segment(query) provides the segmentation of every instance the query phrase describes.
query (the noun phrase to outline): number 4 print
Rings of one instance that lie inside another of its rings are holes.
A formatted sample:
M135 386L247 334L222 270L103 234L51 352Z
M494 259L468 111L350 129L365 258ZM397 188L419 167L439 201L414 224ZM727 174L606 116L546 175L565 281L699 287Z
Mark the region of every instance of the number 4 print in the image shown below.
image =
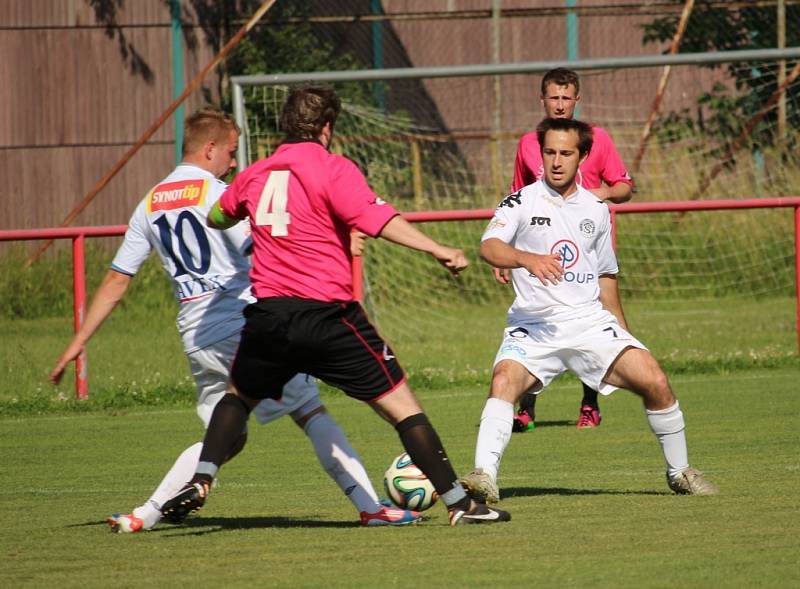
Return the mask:
M265 184L256 210L255 223L260 226L272 225L271 235L277 237L288 235L288 226L291 222L290 215L286 211L288 196L288 187L290 172L286 170L274 170L270 174ZM270 213L270 204L273 208Z
M602 330L605 331L611 331L612 334L614 338L616 338L618 337L617 332L613 329L614 328L609 326L609 327L606 328Z

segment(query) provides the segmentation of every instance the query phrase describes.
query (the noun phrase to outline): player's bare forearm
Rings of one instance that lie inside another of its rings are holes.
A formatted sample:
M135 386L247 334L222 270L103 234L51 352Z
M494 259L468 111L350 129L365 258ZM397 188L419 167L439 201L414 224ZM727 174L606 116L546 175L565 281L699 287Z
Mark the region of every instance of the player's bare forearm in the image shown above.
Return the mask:
M628 328L619 296L618 283L616 275L601 275L599 278L599 289L600 293L599 298L603 307L614 315L620 325L627 330Z
M453 274L457 274L467 267L469 263L464 254L460 249L448 247L440 244L417 229L400 215L396 215L381 230L379 237L383 238L408 248L429 253L434 257Z
M219 204L219 201L216 201L210 210L207 217L207 225L211 228L224 230L236 225L240 220L229 216L223 212Z
M605 185L598 188L590 189L591 192L601 199L617 204L628 202L632 197L632 186L624 182L617 182L616 184L609 186Z
M520 250L496 238L485 239L481 244L480 251L481 258L496 268L503 269L524 268L539 279L543 285L555 284L563 278L563 268L561 262L561 256L557 254L539 254Z
M131 282L131 277L111 269L106 275L95 295L80 329L63 352L49 376L49 380L54 384L59 383L68 364L77 358L86 344L123 297Z

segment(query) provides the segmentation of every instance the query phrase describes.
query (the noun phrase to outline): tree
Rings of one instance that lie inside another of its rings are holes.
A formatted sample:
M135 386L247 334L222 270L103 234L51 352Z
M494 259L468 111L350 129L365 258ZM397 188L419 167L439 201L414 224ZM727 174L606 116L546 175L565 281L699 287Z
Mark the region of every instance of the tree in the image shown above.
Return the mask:
M726 142L739 134L748 120L763 107L778 86L778 62L745 63L733 62L725 66L733 84L732 88L720 83L699 97L695 114L685 110L679 113L670 113L659 123L659 133L672 135L697 130ZM721 8L700 2L693 11L680 47L682 53L776 48L777 44L777 11L775 6L751 6L740 8ZM643 44L663 43L671 40L677 28L679 16L664 16L644 25ZM786 92L787 127L800 130L800 84L790 85ZM800 22L800 4L786 5L786 47L800 46L800 27L791 24ZM777 112L773 109L750 137L755 147L774 143L774 131ZM724 67L717 64L712 64L702 67L715 68Z

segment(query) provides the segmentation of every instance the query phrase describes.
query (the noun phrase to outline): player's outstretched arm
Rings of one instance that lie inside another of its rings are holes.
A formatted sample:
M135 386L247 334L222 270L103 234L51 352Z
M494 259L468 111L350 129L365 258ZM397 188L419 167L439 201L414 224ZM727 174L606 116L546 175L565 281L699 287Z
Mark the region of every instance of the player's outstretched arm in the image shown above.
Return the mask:
M626 321L619 296L618 283L616 275L606 274L599 277L599 298L603 307L614 315L620 325L627 330L628 329Z
M109 270L93 299L83 324L78 332L63 352L49 376L49 381L54 384L59 383L68 364L77 358L86 344L123 297L131 282L131 277L114 270Z
M496 268L524 268L539 279L543 285L556 284L563 278L563 270L560 254L538 254L517 249L497 238L489 238L481 242L480 252L481 258Z
M401 216L396 214L384 227L378 236L408 248L426 252L432 255L453 274L457 275L467 267L469 263L462 250L442 245L418 230Z

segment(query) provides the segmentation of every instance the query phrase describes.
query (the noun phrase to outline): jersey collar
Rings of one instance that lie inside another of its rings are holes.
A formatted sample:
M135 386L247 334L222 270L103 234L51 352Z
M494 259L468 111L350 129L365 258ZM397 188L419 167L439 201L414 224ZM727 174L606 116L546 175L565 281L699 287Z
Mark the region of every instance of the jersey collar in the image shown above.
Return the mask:
M176 169L185 168L190 168L194 171L195 170L200 174L209 178L214 179L218 179L211 172L200 167L195 164L190 163L186 162L180 162L176 168Z
M542 178L541 183L548 195L554 198L560 199L566 203L573 201L578 194L580 189L580 187L576 185L576 190L565 197L563 196L550 186L544 178Z
M287 137L281 141L280 145L290 144L294 144L307 142L316 143L324 148L324 147L320 140L316 138L289 137Z

